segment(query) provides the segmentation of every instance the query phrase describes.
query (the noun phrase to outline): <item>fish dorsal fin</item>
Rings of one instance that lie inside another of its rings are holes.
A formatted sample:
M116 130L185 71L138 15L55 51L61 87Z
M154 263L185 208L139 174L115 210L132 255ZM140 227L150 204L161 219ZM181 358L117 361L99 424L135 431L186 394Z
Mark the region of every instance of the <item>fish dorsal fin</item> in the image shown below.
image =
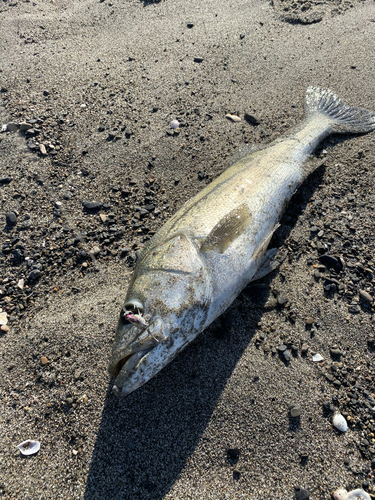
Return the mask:
M246 203L243 203L224 216L214 227L202 244L200 249L203 253L209 250L217 250L221 253L224 253L227 248L241 235L249 223L252 216Z

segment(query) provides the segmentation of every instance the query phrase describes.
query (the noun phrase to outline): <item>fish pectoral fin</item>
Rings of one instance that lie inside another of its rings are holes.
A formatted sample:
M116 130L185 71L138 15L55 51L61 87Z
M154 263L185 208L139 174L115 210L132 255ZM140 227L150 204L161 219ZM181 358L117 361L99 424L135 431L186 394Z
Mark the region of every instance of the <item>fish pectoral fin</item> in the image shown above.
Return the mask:
M210 233L202 243L200 250L203 252L210 250L217 250L221 253L224 253L227 248L241 235L248 225L252 216L246 203L243 203L224 216L214 227Z
M274 248L269 250L261 257L259 266L256 273L252 278L251 281L255 281L262 278L272 272L280 266L280 262L274 259L278 249Z

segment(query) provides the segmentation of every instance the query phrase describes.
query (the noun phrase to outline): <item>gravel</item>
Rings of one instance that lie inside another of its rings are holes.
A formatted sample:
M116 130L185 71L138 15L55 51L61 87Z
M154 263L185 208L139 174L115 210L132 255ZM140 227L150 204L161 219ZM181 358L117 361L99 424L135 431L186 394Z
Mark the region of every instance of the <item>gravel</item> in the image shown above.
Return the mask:
M241 294L228 311L154 379L122 401L115 399L106 370L118 317L137 255L154 233L180 206L222 173L240 148L262 147L302 121L304 89L311 84L331 88L350 104L373 109L373 21L372 2L231 2L204 3L197 1L125 2L37 2L1 2L2 36L0 123L8 126L0 133L1 179L0 307L8 316L7 329L0 332L0 392L2 404L0 446L1 498L92 499L291 499L305 488L312 500L326 499L342 484L349 490L363 485L374 494L375 435L374 234L373 230L375 134L327 138L311 160L317 167L293 197L271 242L284 257L278 270L262 280L263 289ZM28 439L41 442L39 453L22 459L16 445ZM340 436L332 427L331 418L338 410L348 422L348 431ZM302 415L290 419L290 402L297 402ZM228 110L245 119L235 124L225 118ZM283 345L290 358L287 363L276 347ZM170 130L170 120L178 120L179 128ZM322 361L312 362L313 353L321 353ZM240 450L237 459L228 455L232 449ZM10 213L16 214L16 223L7 222Z

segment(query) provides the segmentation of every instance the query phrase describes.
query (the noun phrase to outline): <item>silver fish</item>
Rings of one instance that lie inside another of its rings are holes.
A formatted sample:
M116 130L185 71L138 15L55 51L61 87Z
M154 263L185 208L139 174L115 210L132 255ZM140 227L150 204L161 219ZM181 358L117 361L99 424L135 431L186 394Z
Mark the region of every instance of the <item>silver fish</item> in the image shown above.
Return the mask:
M266 250L285 207L295 191L313 169L307 159L321 141L334 132L366 133L375 130L375 113L346 105L330 91L311 87L306 92L304 121L286 137L275 141L238 161L182 207L154 236L143 249L132 276L118 324L109 369L110 375L116 377L113 389L116 395L123 397L147 382L165 366L201 332L226 310L248 283L265 275L274 268L275 249Z

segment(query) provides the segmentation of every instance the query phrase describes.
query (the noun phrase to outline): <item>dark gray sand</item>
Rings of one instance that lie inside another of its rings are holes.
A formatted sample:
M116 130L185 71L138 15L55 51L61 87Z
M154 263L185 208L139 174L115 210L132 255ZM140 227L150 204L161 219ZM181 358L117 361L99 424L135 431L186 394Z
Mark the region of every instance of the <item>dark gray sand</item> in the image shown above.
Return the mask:
M1 253L0 307L9 314L9 330L0 334L0 496L7 499L236 499L306 498L296 487L309 489L311 500L329 499L333 489L363 487L375 493L372 469L375 465L374 270L375 133L362 136L332 137L324 142L313 160L318 167L293 198L272 241L284 258L281 268L241 295L228 311L154 379L122 401L114 398L106 369L116 323L138 248L188 199L222 172L240 146L268 143L302 120L305 89L310 85L330 88L349 104L375 110L375 5L373 1L294 2L286 1L167 0L157 3L136 0L36 1L1 1L0 124L29 122L33 131L0 133ZM38 439L42 445L39 454L23 458L15 446L25 439ZM348 418L349 430L343 435L332 427L332 414L337 408ZM98 212L81 209L84 201L100 202ZM6 226L6 214L16 210L16 224ZM234 124L225 118L226 113L237 114L243 121ZM334 267L318 258L327 253L335 258ZM289 364L278 347L284 344L291 356ZM174 118L182 123L176 134L169 125ZM245 113L258 119L259 125L244 120ZM293 405L300 409L300 417L289 416ZM325 361L313 363L312 354L320 353Z

